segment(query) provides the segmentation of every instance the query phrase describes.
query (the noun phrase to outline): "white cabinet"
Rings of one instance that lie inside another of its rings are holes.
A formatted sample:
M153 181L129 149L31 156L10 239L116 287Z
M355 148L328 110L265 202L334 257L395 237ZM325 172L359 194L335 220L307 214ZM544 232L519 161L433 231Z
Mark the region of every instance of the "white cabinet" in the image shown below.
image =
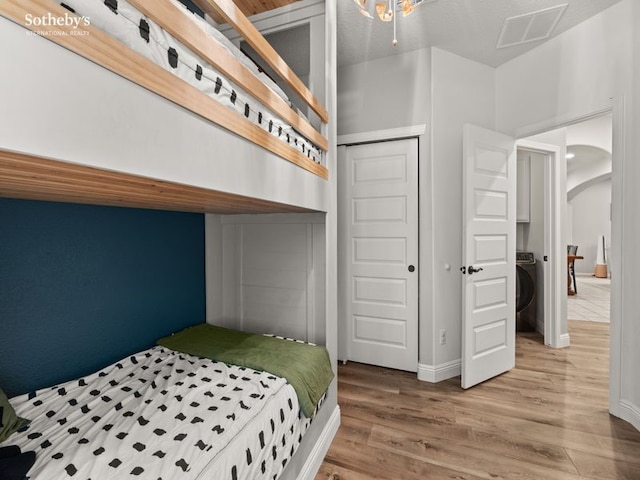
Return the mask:
M530 178L531 174L530 169L530 154L527 152L518 152L517 159L517 197L516 222L527 223L530 221Z

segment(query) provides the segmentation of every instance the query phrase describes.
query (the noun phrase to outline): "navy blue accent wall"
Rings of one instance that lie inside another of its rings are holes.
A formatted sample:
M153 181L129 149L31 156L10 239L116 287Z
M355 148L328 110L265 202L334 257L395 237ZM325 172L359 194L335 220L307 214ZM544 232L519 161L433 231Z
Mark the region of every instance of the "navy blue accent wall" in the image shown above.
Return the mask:
M58 383L95 371L125 356L152 346L156 339L193 324L205 321L204 215L200 214L6 199L0 199L0 386L11 396Z

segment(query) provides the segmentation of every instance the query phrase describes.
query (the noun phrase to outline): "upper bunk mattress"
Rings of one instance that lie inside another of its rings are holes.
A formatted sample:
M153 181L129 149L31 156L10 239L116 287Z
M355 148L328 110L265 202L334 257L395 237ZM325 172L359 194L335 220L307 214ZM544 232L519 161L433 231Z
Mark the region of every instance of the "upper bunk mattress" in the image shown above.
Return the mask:
M104 31L130 48L246 118L280 140L299 150L304 155L317 163L321 163L322 154L320 149L244 91L236 86L212 66L196 55L151 19L143 14L125 0L56 0L56 2L77 15L86 18L91 25ZM191 12L177 0L170 0L186 15L193 21L194 27L202 29L214 41L222 46L272 90L289 104L291 103L282 90L273 80L259 70L257 66L221 33L199 16Z
M19 445L23 451L35 450L36 462L28 474L30 478L39 480L133 478L156 480L191 479L276 479L296 450L311 421L301 414L295 390L284 379L268 373L196 357L157 346L115 363L92 375L10 399L17 414L32 421L27 428L11 436L5 443Z

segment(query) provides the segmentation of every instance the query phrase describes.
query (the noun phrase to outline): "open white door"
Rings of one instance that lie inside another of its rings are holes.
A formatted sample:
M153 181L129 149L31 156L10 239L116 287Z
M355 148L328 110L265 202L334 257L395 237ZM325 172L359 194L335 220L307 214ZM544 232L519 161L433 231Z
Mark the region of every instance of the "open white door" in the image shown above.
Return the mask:
M515 364L515 310L516 180L516 160L514 139L502 134L471 125L465 125L463 139L463 268L462 371L462 388L468 388L511 369Z

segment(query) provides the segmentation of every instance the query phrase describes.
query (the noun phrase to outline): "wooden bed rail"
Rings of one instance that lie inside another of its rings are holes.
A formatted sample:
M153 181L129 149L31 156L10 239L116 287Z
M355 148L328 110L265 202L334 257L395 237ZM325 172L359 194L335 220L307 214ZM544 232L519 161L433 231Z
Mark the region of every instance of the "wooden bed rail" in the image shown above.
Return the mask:
M80 22L77 26L63 25L47 25L46 30L52 33L46 38L189 110L210 121L327 180L328 172L325 166L314 162L295 148L281 141L239 114L129 48L98 28ZM310 123L295 112L278 96L199 28L191 24L191 20L167 0L130 0L134 5L173 35L275 113L324 151L328 150L328 141ZM24 27L34 31L42 28L26 22L27 15L38 17L50 15L64 17L69 11L50 0L0 0L0 14Z
M48 201L102 205L202 213L235 214L258 213L310 212L306 208L225 192L170 182L137 175L105 170L99 168L7 151L0 148L0 197Z
M206 13L213 17L217 14L226 20L269 65L311 108L320 118L324 124L328 123L328 113L322 105L314 96L288 65L266 40L232 0L194 0L195 4Z
M241 64L224 48L216 42L212 42L206 33L197 28L193 28L192 21L168 0L127 0L132 4L195 53L210 64L215 66L233 82L240 86L265 105L314 143L325 151L328 149L328 141L309 122L302 118L274 92L260 81L254 74ZM264 42L264 38L258 33Z

